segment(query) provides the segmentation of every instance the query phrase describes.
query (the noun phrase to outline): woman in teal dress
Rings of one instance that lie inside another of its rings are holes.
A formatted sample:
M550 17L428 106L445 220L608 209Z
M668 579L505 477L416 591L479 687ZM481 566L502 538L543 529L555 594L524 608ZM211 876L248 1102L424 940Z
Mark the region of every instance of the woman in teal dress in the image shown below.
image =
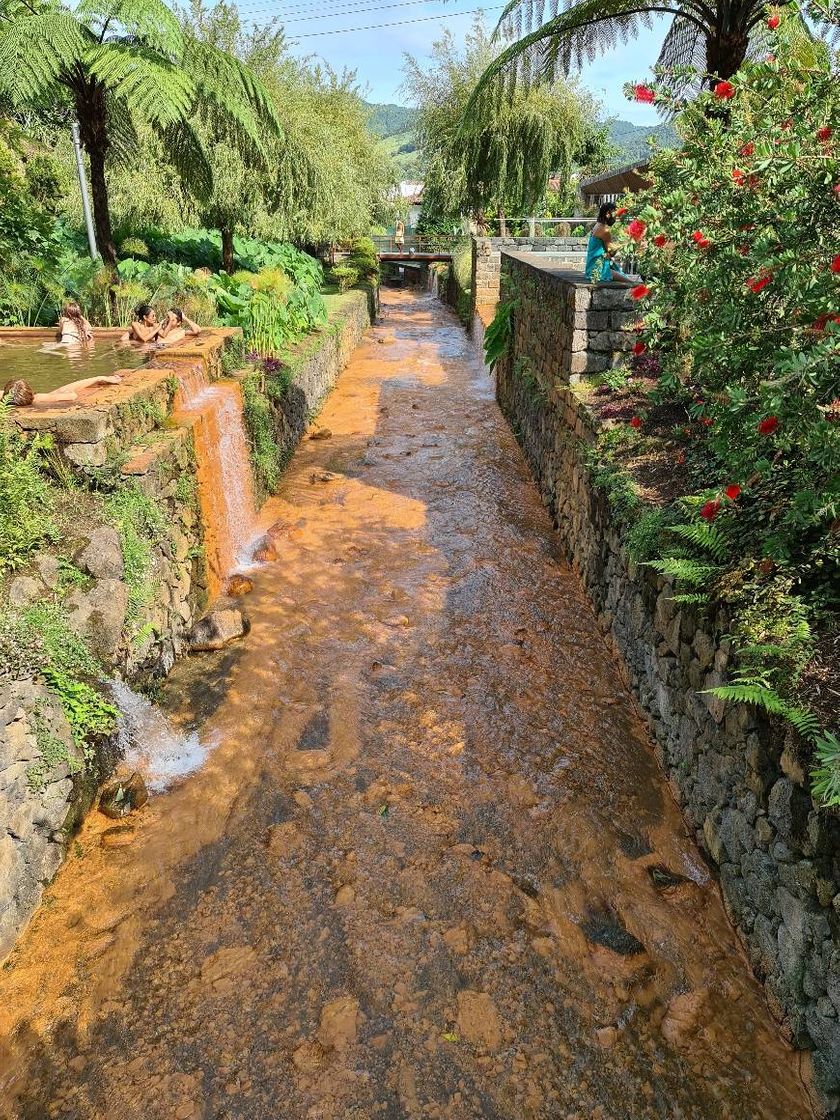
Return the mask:
M616 204L608 201L600 207L596 223L589 236L585 269L586 278L593 283L609 282L615 279L628 280L627 276L612 263L612 254L614 250L610 249L611 229L616 219Z

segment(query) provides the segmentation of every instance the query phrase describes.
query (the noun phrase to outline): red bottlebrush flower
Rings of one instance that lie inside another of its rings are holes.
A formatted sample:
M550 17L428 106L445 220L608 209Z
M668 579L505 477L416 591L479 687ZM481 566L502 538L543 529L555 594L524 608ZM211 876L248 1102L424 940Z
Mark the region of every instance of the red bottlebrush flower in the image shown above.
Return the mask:
M777 29L780 23L780 17L777 13L773 13L767 20L767 27L771 30Z
M830 267L832 273L840 274L840 253L832 259Z
M632 349L634 354L638 356L644 353L647 349L646 345L643 341L639 340L635 342L635 343Z
M639 284L632 288L629 295L635 300L641 300L650 294L651 290L649 287L644 284Z
M744 256L748 255L749 251L749 245L745 244L740 244L742 245L737 246L736 250L740 255Z
M770 53L765 56L765 62L773 64L776 60L776 55Z
M721 507L721 502L718 500L712 500L705 503L700 510L700 516L705 520L709 522L713 521L719 512Z
M760 292L772 282L772 274L764 274L759 277L752 277L746 281L746 285L749 290L756 294Z
M792 127L793 123L792 118L788 118L780 123L780 128L784 130L788 130Z
M751 142L747 142L739 148L739 154L747 158L753 156L755 149L755 145Z
M832 187L832 190L835 196L840 200L840 182Z
M629 237L638 243L643 237L647 227L645 222L639 219L635 219L627 224L626 231Z
M653 244L659 248L664 247L667 243L667 236L664 234L658 234L653 239ZM840 191L837 192L840 194Z
M621 217L628 213L628 208L621 206L616 211L616 217Z
M738 168L734 168L731 173L732 180L737 185L743 185L746 178L746 173Z
M833 134L833 129L829 126L823 126L817 132L817 139L823 142L830 140Z
M686 457L684 452L680 451L675 458L675 462L679 465L683 465L686 461Z
M634 415L629 422L632 427L637 430L641 428L642 424L642 420L638 415Z
M715 98L722 100L730 99L735 96L736 91L734 85L728 81L721 81L716 84L713 91Z
M649 86L642 84L637 84L634 88L634 101L642 103L653 103L655 99L655 92Z
M708 427L712 426L714 420L710 417L702 417L700 421L703 426Z
M741 487L737 484L731 484L725 488L724 492L727 498L732 501L737 500L741 493Z
M759 422L757 429L759 434L764 435L770 435L778 429L779 425L778 418L774 415L770 415Z

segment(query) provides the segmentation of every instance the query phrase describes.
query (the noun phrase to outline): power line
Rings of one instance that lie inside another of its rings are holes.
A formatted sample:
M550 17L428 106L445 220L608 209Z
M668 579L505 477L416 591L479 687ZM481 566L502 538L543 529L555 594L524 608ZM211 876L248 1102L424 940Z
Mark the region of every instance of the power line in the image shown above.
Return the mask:
M257 13L271 15L282 21L286 20L287 15L300 13L321 12L343 9L350 5L356 4L359 0L327 0L323 3L318 3L311 0L305 0L301 3L297 2L267 7L261 5L249 8L244 6L238 8L239 14L248 17ZM408 6L415 3L434 2L446 2L446 0L400 0L400 3L395 3L389 6Z
M328 11L317 14L298 16L289 19L279 16L280 21L283 26L289 23L301 22L324 19L370 11L379 11L385 9L398 8L430 3L446 2L446 0L400 0L400 2L385 4L377 4L364 7L350 8L344 10ZM463 14L456 11L451 10L445 15L454 15Z
M488 11L501 10L505 5L493 5L460 12L450 12L439 15L384 23L330 30L304 33L294 36L290 41L295 42L303 38L315 37L394 27L410 24L448 19L454 16L462 16L474 14L481 14Z

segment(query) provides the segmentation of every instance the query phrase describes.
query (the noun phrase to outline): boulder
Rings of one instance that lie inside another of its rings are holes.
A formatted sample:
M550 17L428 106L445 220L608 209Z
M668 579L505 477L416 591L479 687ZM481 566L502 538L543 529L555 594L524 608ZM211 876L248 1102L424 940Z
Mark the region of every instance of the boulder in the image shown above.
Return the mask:
M228 596L235 597L239 597L250 593L253 589L253 582L249 577L237 573L230 577L227 583L226 591Z
M119 819L140 808L148 802L148 792L142 776L138 773L134 773L126 780L120 780L110 783L103 788L100 794L99 805L99 811L108 818Z
M10 606L16 608L27 607L41 598L44 592L44 586L32 576L21 575L14 578L9 585L8 600Z
M93 588L87 591L76 589L67 597L66 604L69 622L73 629L88 642L94 652L106 663L114 661L119 653L128 607L129 592L127 585L117 579L99 579Z
M119 533L112 526L101 526L91 533L87 544L78 556L77 561L81 569L97 579L119 579L123 576L124 568Z
M253 554L254 561L260 563L270 563L276 561L278 558L276 550L271 542L264 539L256 548Z
M215 606L196 623L192 630L189 641L190 649L195 652L220 650L235 639L245 636L250 631L250 621L239 608L231 604L222 603Z

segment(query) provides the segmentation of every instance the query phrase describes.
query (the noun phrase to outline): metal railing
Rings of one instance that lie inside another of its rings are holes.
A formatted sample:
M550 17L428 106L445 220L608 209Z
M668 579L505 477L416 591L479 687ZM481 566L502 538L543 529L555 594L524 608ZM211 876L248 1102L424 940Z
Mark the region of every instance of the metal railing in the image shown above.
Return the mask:
M597 220L595 217L570 217L542 218L530 217L513 217L486 219L480 231L474 227L472 231L478 236L488 236L529 237L586 236Z
M394 235L374 235L372 239L379 254L385 253L394 254L400 253L431 254L451 253L456 244L469 235L463 234L454 235L416 234L405 234L402 245L398 244Z

